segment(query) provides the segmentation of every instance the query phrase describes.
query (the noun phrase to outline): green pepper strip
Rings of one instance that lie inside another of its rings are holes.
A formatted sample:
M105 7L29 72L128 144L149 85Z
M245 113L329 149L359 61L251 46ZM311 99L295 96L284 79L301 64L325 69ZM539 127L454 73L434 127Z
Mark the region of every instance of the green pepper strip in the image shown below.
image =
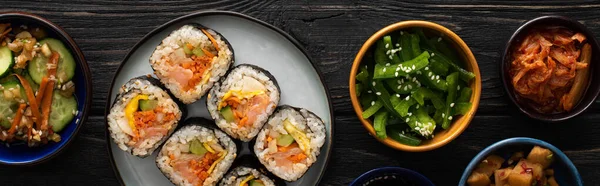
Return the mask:
M411 106L417 103L415 99L410 96L407 96L408 99L401 99L397 98L398 100L396 104L394 106L394 110L402 117L406 117L408 114L409 110ZM397 99L392 99L393 101Z
M429 69L434 73L439 75L446 76L448 75L449 65L445 63L441 62L438 60L430 60Z
M430 88L440 90L444 92L448 91L447 90L447 83L444 79L440 79L441 77L430 70L427 70L423 69L420 74L417 74L417 79L424 85Z
M380 111L375 114L374 123L374 129L378 138L383 139L387 138L386 130L386 126L388 117L388 112L384 111Z
M356 96L360 96L362 92L364 89L364 85L360 83L356 83L358 84L355 84L355 92Z
M454 106L452 111L452 115L464 115L471 109L472 105L472 103L468 102L456 102Z
M408 94L416 88L418 87L418 84L416 82L406 79L403 77L396 79L385 79L385 83L395 92L399 94Z
M390 59L392 63L397 64L402 62L398 55L397 55L391 51L394 47L393 43L392 42L391 36L385 36L383 38L385 53L387 55L388 59ZM391 56L391 60L390 58Z
M371 104L372 102L377 100L377 98L374 93L370 93L366 92L368 93L364 93L359 97L362 108L366 110L367 108L371 107Z
M418 35L414 34L409 34L410 39L411 43L411 50L412 56L417 56L421 54L422 53L421 48L419 45L420 40Z
M415 137L407 135L403 133L399 130L395 129L390 129L388 132L389 137L394 140L400 142L400 143L412 146L416 146L420 145L422 141L419 139Z
M413 53L412 46L411 37L409 33L401 31L400 40L399 42L401 46L400 54L403 61L408 61L416 57L417 56L413 56L412 51Z
M435 121L429 116L426 108L424 107L419 107L415 112L416 119L418 120L418 123L414 124L417 126L413 127L412 128L419 134L423 136L424 137L428 137L432 135L435 129Z
M424 68L429 64L428 60L430 56L428 52L426 51L420 55L415 58L408 61L403 62L399 64L394 64L389 66L385 65L376 64L374 70L374 75L373 79L380 79L393 78L401 76L406 76L406 75L415 73L420 70Z
M383 102L379 100L372 102L372 105L364 111L362 115L363 119L367 119L379 111L383 106Z
M394 107L391 102L390 100L390 96L386 89L385 88L382 81L373 81L373 91L377 96L379 101L380 100L383 104L383 105L387 110L395 115L395 116L400 117L400 115L399 114L395 112Z
M456 102L469 102L472 94L472 89L468 87L461 87L460 92L461 90L459 97L458 97ZM458 90L458 87L457 88Z
M360 82L364 84L368 84L369 82L369 74L368 70L364 67L360 69L362 70L357 74L355 78Z
M446 106L444 114L442 116L443 123L442 124L442 129L446 129L450 126L452 119L450 112L455 103L459 73L455 72L446 77L446 80L448 84L448 93L446 101Z
M455 71L459 72L460 74L460 79L468 83L469 81L475 77L475 74L466 70L459 66L441 53L430 49L425 49L428 51L432 53L431 60L434 61L439 61L447 64Z
M413 98L421 105L424 105L424 100L431 100L431 101L436 109L443 109L444 107L444 102L442 98L437 94L425 87L420 87L418 90L412 93Z
M379 40L376 44L376 47L374 51L374 58L376 63L382 65L384 65L388 63L391 63L391 61L386 53L387 49L385 48L385 44L383 40Z

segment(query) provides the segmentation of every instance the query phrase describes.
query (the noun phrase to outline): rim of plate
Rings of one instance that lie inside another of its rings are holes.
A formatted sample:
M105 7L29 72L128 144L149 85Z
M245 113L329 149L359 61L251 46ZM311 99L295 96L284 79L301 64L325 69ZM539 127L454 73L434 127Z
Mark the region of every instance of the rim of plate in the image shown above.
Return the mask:
M84 78L84 84L89 85L85 87L86 92L83 109L79 124L75 128L70 137L66 142L48 155L31 161L23 162L11 163L0 161L0 165L17 166L31 166L43 163L58 156L73 142L82 126L86 121L91 109L92 93L92 83L91 72L84 55L80 48L69 34L63 28L51 21L39 15L21 11L9 11L5 12L0 12L0 17L23 17L37 21L44 24L56 32L58 36L62 37L60 41L68 46L73 48L72 54L76 61L80 62L75 64L82 67L83 71L81 72Z
M316 72L322 85L325 90L325 94L327 98L329 108L330 120L330 128L329 133L331 134L327 136L330 143L330 148L326 149L328 155L325 159L325 169L327 168L330 160L333 146L334 124L334 113L332 109L333 107L327 85L326 85L321 71L316 66L314 61L300 43L286 32L266 22L250 16L238 12L217 10L207 10L205 11L199 11L176 18L161 25L151 31L136 43L128 52L121 62L113 77L108 93L107 98L104 117L105 121L105 137L108 142L107 148L111 163L111 166L116 177L121 185L126 185L123 180L114 160L113 153L112 155L111 141L108 128L107 116L110 110L112 93L115 81L118 75L122 69L125 63L130 57L132 53L136 50L147 40L159 32L162 31L168 27L179 22L190 18L206 16L219 15L231 16L245 19L245 20L260 24L260 25L272 30L284 37L293 44L296 48L300 50L305 57L309 60L310 64ZM319 184L325 173L325 170L320 173L317 184Z

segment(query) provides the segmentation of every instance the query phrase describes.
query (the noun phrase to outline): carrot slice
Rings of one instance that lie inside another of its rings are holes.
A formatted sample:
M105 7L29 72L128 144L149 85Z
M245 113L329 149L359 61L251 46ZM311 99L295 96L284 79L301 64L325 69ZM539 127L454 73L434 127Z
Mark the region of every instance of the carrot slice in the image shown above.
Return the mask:
M27 105L23 103L21 105L20 103L18 110L17 110L11 126L8 132L9 139L12 138L17 129L15 128L20 124L22 117L23 113Z
M29 83L25 78L18 74L14 74L19 80L21 84L25 90L26 95L28 100L29 100L29 104L31 108L31 110L35 118L36 122L36 128L38 128L38 130L41 125L41 122L42 118L40 113L39 111L39 107L38 102L37 102L30 84Z
M40 85L40 89L39 87L38 92L36 96L36 101L39 103L41 103L43 95L43 93L44 93L47 86L48 82L49 79L47 77L43 77L41 82Z
M215 40L213 36L204 29L201 29L203 33L207 36L212 43L218 53L219 50L219 47L216 40Z
M203 48L201 48L204 53L208 58L212 59L215 55L214 55L207 50Z
M12 30L12 28L8 28L5 32L0 34L0 38L2 38Z
M41 103L42 113L42 118L43 116L41 127L40 129L44 131L47 129L48 129L48 123L52 101L53 88L47 88L43 94L43 98ZM55 82L53 81L49 81L48 86L49 87L54 87Z

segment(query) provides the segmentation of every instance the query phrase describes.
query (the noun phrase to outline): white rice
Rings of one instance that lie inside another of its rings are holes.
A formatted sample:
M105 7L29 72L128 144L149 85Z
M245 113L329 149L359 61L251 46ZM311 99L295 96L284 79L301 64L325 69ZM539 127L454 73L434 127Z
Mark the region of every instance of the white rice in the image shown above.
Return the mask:
M203 183L204 186L212 186L216 185L230 167L237 155L237 148L234 142L224 133L218 130L200 126L201 125L192 124L182 128L173 134L166 142L159 153L156 159L157 165L164 175L170 179L175 184L181 186L191 186L193 185L175 171L171 165L171 160L168 154L173 154L176 160L182 153L189 153L189 144L192 140L197 139L204 143L214 141L218 142L221 146L227 150L227 156L217 164L214 170L207 179Z
M158 45L150 58L150 62L155 73L166 87L180 100L185 104L189 104L194 102L201 98L227 71L233 62L233 51L230 50L229 46L220 35L209 29L206 29L213 37L216 41L219 47L218 56L214 57L210 68L203 73L202 77L210 76L210 78L205 82L198 83L195 87L187 91L184 91L182 86L174 79L169 77L169 72L179 65L178 61L173 61L171 58L171 54L183 47L186 42L194 46L199 46L205 48L212 48L212 43L206 35L199 29L191 25L185 25L180 28L172 32L169 36L165 38L159 46Z
M120 93L107 118L108 121L110 134L113 140L119 147L119 148L136 156L143 157L150 155L156 149L160 146L161 142L165 140L167 136L171 134L176 127L179 120L181 119L182 113L177 105L167 92L158 87L153 85L150 81L138 78L134 78L121 87ZM138 147L134 147L132 141L132 137L121 130L119 124L128 126L128 122L124 110L127 104L135 97L141 94L148 95L150 99L154 99L158 100L158 106L162 107L166 110L175 114L175 120L166 123L171 126L168 129L169 133L165 136L157 136L145 139Z
M279 102L280 97L280 93L276 83L269 76L259 69L257 67L245 65L240 65L231 70L231 71L223 81L216 83L210 92L207 101L207 107L212 117L216 122L217 126L234 138L247 142L251 140L256 136L267 120L269 116L273 113ZM270 100L266 110L261 114L257 116L257 120L249 126L240 127L236 122L227 122L217 109L219 104L222 100L224 95L230 90L237 90L240 85L237 83L244 77L250 77L255 79L265 86L267 90L266 93L269 97Z
M247 167L236 167L227 174L221 181L219 185L222 186L239 186L243 180L245 180L248 176L253 175L254 179L258 179L262 181L263 185L268 186L275 186L275 183L269 178L263 174L259 171L255 169Z
M294 181L300 178L317 159L317 158L320 153L320 149L324 144L326 135L323 121L317 116L305 109L301 109L297 110L292 107L285 106L279 108L269 119L267 123L257 136L256 142L254 147L254 151L261 163L271 172L277 176L287 181ZM303 131L310 140L310 147L311 151L306 160L306 163L294 163L291 168L286 168L278 166L272 157L269 157L268 152L268 148L265 148L265 144L267 136L270 133L275 132L279 134L288 134L283 125L283 121L287 119L299 130Z

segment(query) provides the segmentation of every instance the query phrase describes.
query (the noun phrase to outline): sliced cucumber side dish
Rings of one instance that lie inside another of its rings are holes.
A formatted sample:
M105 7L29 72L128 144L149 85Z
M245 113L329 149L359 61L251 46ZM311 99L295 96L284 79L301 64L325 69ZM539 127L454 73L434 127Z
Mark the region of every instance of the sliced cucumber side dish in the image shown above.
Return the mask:
M77 102L74 96L69 98L63 96L59 93L55 91L53 95L53 99L52 102L50 115L49 120L49 124L51 125L54 132L59 132L63 130L65 126L69 124L73 119L78 109L77 106Z
M0 88L0 126L7 129L11 127L12 119L14 116L19 104L18 100L15 97L14 92L10 91L12 89L20 89L20 95L16 96L21 98L26 99L24 95L24 90L21 88L19 83L14 81L9 80L0 84L3 88ZM7 93L3 93L6 89Z
M51 50L57 52L60 56L58 63L58 67L56 75L59 84L62 84L72 79L75 73L76 64L72 55L62 42L56 39L51 38L47 38L40 41L40 45L47 44ZM46 65L48 62L49 58L44 56L40 54L35 56L30 62L28 66L28 71L34 81L38 84L40 84L43 77L47 76L47 70Z
M6 46L0 46L0 78L4 77L4 76L8 75L14 65L14 56L11 50Z

